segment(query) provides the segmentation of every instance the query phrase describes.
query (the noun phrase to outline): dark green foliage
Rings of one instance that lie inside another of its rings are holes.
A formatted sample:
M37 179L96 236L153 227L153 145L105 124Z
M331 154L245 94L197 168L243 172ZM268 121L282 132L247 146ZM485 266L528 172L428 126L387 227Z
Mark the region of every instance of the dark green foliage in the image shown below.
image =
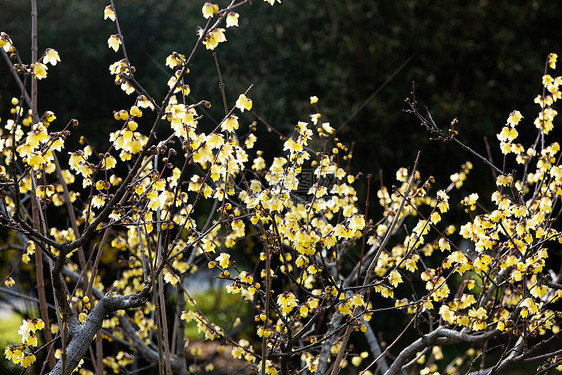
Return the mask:
M560 50L561 30L556 26L560 5L556 2L532 1L516 4L510 1L474 1L467 4L442 1L407 1L377 2L363 1L322 1L288 2L273 8L262 1L241 9L240 30L228 30L229 48L219 47L217 53L230 102L251 84L256 111L273 125L282 129L306 117L311 110L306 104L310 95L319 95L324 119L337 126L346 125L338 130L345 141L355 143L355 168L376 173L380 167L388 174L401 165L411 163L417 150L422 149L422 171L447 176L469 156L453 147L431 142L413 118L402 112L404 99L410 95L412 81L416 82L418 98L431 109L436 121L444 126L455 116L459 118L460 138L484 152L483 135L491 142L510 111L518 107L530 122L536 111L529 103L537 88L525 86L520 82L536 82L542 73L539 69L548 53ZM59 50L63 62L49 71L53 77L40 85L42 107L55 111L61 122L75 116L88 125L80 129L91 138L112 125L111 112L127 103L108 74L107 66L121 57L107 48L106 38L115 31L102 18L103 6L94 2L50 0L40 3L39 18L51 22L40 22L40 54L46 46ZM198 1L118 1L117 7L129 55L148 91L163 94L161 82L167 80L169 72L163 61L171 51L186 52L194 42L197 25L204 26ZM214 105L209 115L218 119L222 111L215 65L210 52L204 50L189 80L194 99L210 99ZM8 11L0 14L0 24L21 48L28 45L29 25L25 2L2 0L0 6ZM413 54L411 59L386 86L385 81ZM444 153L449 161L445 165L433 162ZM0 88L4 93L10 83L3 79ZM381 86L377 96L365 102ZM54 35L65 35L64 39L56 39ZM2 77L8 74L2 65ZM80 71L73 70L76 65L83 67Z

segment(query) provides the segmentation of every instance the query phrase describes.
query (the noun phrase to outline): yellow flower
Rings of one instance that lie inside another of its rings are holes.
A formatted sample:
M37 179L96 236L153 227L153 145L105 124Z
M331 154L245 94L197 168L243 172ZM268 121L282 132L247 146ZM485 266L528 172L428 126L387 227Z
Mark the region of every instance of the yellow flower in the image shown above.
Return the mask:
M140 108L135 105L131 107L130 112L131 116L137 117L138 118L142 117L142 110L140 110Z
M27 337L22 339L24 345L34 347L36 347L38 343L38 340L36 336L32 334L31 335Z
M352 230L363 230L365 226L365 220L363 215L355 215L351 217L348 227Z
M19 327L18 334L23 336L27 336L31 333L29 332L35 331L35 326L32 321L33 320L28 320L24 319L21 326Z
M104 12L104 20L109 18L111 21L115 22L115 13L111 5L109 5L105 7Z
M112 156L110 155L104 158L104 163L105 169L111 169L115 167L116 165L116 159Z
M496 184L499 186L508 186L512 184L513 182L513 176L509 175L499 175L496 180Z
M436 223L440 222L441 218L438 212L433 212L431 215L430 219L433 225L434 224L438 224Z
M0 35L0 47L4 49L5 52L9 52L11 47L12 47L12 42L9 36L5 32L1 32Z
M58 53L55 49L47 48L45 52L45 54L43 58L43 63L45 64L49 63L53 66L54 66L59 62L61 61Z
M173 69L177 66L182 66L185 60L185 56L176 52L174 52L166 58L166 65L172 69Z
M95 186L97 190L105 190L105 186L104 181L101 180L96 182Z
M252 284L254 280L252 276L246 271L242 271L239 276L242 281L249 284Z
M218 12L219 10L219 8L217 4L213 4L209 2L207 2L203 5L202 9L202 13L205 19L208 19L214 16L214 14Z
M263 1L268 2L272 7L275 3L275 0L265 0ZM281 0L277 0L278 3L281 3Z
M515 110L516 111L511 112L506 123L512 126L516 126L519 123L523 116L522 115L519 111Z
M472 211L476 209L476 203L479 198L479 197L477 193L473 193L461 200L461 204L465 205L466 206Z
M488 316L486 311L483 307L479 307L478 310L471 308L468 313L468 315L469 317L481 320L483 320L487 319Z
M234 115L231 115L224 120L221 125L221 129L224 131L233 132L239 128L238 117Z
M356 367L360 367L359 366L361 363L362 362L362 358L359 356L354 356L351 360L352 364Z
M318 101L319 100L317 96L311 96L310 99L310 104L316 104Z
M497 138L502 142L506 142L511 143L516 137L517 139L518 134L517 130L514 128L510 128L506 126L502 129L501 133L497 135Z
M282 314L285 315L290 312L297 306L296 299L295 295L291 292L286 292L284 293L279 295L277 299L277 303L282 307Z
M239 14L235 12L229 12L229 13L226 19L226 27L237 27L239 26L238 22L239 16Z
M221 253L216 259L216 260L220 265L221 267L225 269L228 268L228 267L230 263L230 255L225 253Z
M30 354L26 353L24 357L21 359L21 363L20 363L22 367L26 368L28 367L36 361L36 358L34 354Z
M389 283L395 287L397 287L403 280L400 274L397 270L393 270L389 275Z
M521 315L524 319L528 316L529 312L533 313L533 314L538 312L538 306L532 298L525 298L521 303L521 307L525 308L521 311Z
M5 286L9 288L15 284L15 280L11 277L8 277L5 281Z
M117 52L122 42L119 36L120 35L115 34L113 35L111 35L108 39L108 44L109 48L111 48L116 52Z
M439 190L437 193L437 197L439 202L438 204L438 208L442 214L443 213L446 212L449 208L448 200L449 198L447 194L444 190Z
M87 315L85 312L81 312L79 315L79 319L80 323L84 323L86 321Z
M47 66L42 63L38 62L36 63L31 65L32 71L32 75L39 80L47 77Z
M213 50L217 47L219 43L224 42L226 41L225 30L221 28L217 28L209 32L206 37L203 43L208 50Z
M234 358L241 359L241 358L244 353L244 349L240 347L234 347L231 352L232 357Z
M270 361L271 360L266 360L266 362L265 375L277 375L278 371ZM261 360L257 367L261 369L262 367L262 363Z
M198 318L196 313L195 312L191 310L186 310L188 311L183 311L180 317L180 319L184 320L187 322L192 322L190 321L195 320Z
M249 134L245 141L245 145L247 149L249 149L253 148L254 145L257 140L257 137L253 134Z
M557 56L558 55L554 53L550 53L548 59L549 57L549 67L552 69L556 69Z
M449 241L448 241L443 237L441 237L438 242L438 245L441 251L443 251L450 250L451 248Z
M252 100L248 98L243 94L241 94L238 99L236 103L236 107L242 112L244 112L244 110L251 110L252 106Z
M334 128L330 126L330 123L326 122L324 124L323 122L321 126L324 131L329 134L333 134L335 130Z
M362 295L358 294L355 295L349 299L350 304L355 307L360 306L365 306L365 303Z
M315 113L310 115L312 123L315 125L317 125L318 122L321 117L321 114L319 113Z

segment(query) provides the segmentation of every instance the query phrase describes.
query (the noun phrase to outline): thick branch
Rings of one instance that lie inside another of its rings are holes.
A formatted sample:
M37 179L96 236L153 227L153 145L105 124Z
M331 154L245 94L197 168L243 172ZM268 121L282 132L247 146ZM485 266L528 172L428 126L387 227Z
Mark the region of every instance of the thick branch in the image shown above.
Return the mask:
M397 374L408 361L416 355L416 353L427 347L437 344L442 345L449 345L461 342L473 344L479 343L490 339L498 335L501 331L493 330L485 333L479 334L462 331L461 332L440 326L433 331L421 337L403 350L384 374L387 375Z
M125 316L120 316L119 319L120 323L120 327L122 327L125 332L127 337L132 340L132 346L140 352L145 359L151 362L156 363L160 360L158 351L156 351L147 346L141 338L137 335L136 330L128 320ZM175 374L182 375L187 373L186 363L182 357L178 357L172 356L169 362Z
M66 349L66 365L64 371L65 374L70 374L76 367L84 356L90 345L94 337L101 329L104 318L109 314L118 310L124 310L138 307L142 305L146 302L148 293L151 285L147 285L140 293L123 296L111 297L104 296L92 310L87 317L85 322L81 324L74 318L71 319L69 325L69 335L70 341ZM63 363L61 358L57 363L49 375L59 375L63 374Z

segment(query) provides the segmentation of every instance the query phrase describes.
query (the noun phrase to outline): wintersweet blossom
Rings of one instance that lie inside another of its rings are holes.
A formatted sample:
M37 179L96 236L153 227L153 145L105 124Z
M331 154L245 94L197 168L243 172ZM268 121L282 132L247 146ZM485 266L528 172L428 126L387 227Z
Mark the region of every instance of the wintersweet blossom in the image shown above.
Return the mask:
M109 19L114 22L115 22L115 13L112 6L110 5L109 5L104 8L104 21L105 19Z
M278 294L277 301L278 305L281 306L283 315L285 315L292 311L297 305L297 301L295 295L291 292L286 292L279 295Z
M57 51L51 48L47 48L44 55L43 59L43 63L45 64L49 63L53 66L54 66L59 62L61 61L59 55Z
M122 43L121 39L118 34L114 34L109 37L107 42L109 47L110 48L111 48L116 52L118 51L119 47Z
M225 30L226 29L220 28L216 28L216 29L209 31L203 41L203 43L208 50L214 50L218 45L218 44L226 41Z
M234 115L232 115L228 117L221 123L221 129L224 131L233 132L239 128L238 117Z
M208 19L214 16L214 14L218 12L219 11L219 7L217 4L213 4L209 2L207 2L203 5L202 10L203 18Z
M39 80L44 79L47 77L47 72L48 66L43 63L39 62L35 62L37 63L31 65L32 71L32 75Z
M226 19L226 26L227 28L232 27L237 27L239 26L238 22L239 16L239 14L235 12L229 12Z
M549 54L549 67L552 69L556 69L556 64L558 55L556 53L553 53Z
M12 42L9 36L5 32L1 32L0 35L0 47L4 49L5 52L9 52L11 47L12 47Z
M251 110L252 106L252 100L248 98L247 98L245 94L241 94L237 100L236 105L237 108L242 112L244 112L244 110Z

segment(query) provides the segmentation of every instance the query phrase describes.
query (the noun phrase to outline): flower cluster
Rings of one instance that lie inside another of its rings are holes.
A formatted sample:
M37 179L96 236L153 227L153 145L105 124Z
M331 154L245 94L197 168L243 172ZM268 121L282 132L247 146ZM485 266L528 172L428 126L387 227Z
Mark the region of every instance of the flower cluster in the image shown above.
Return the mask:
M35 318L30 320L23 320L23 323L17 333L22 336L22 340L21 344L10 345L5 348L4 353L6 358L15 364L19 364L24 368L28 367L36 361L36 358L32 349L38 345L38 339L35 332L44 328L45 326L44 322L40 319Z

